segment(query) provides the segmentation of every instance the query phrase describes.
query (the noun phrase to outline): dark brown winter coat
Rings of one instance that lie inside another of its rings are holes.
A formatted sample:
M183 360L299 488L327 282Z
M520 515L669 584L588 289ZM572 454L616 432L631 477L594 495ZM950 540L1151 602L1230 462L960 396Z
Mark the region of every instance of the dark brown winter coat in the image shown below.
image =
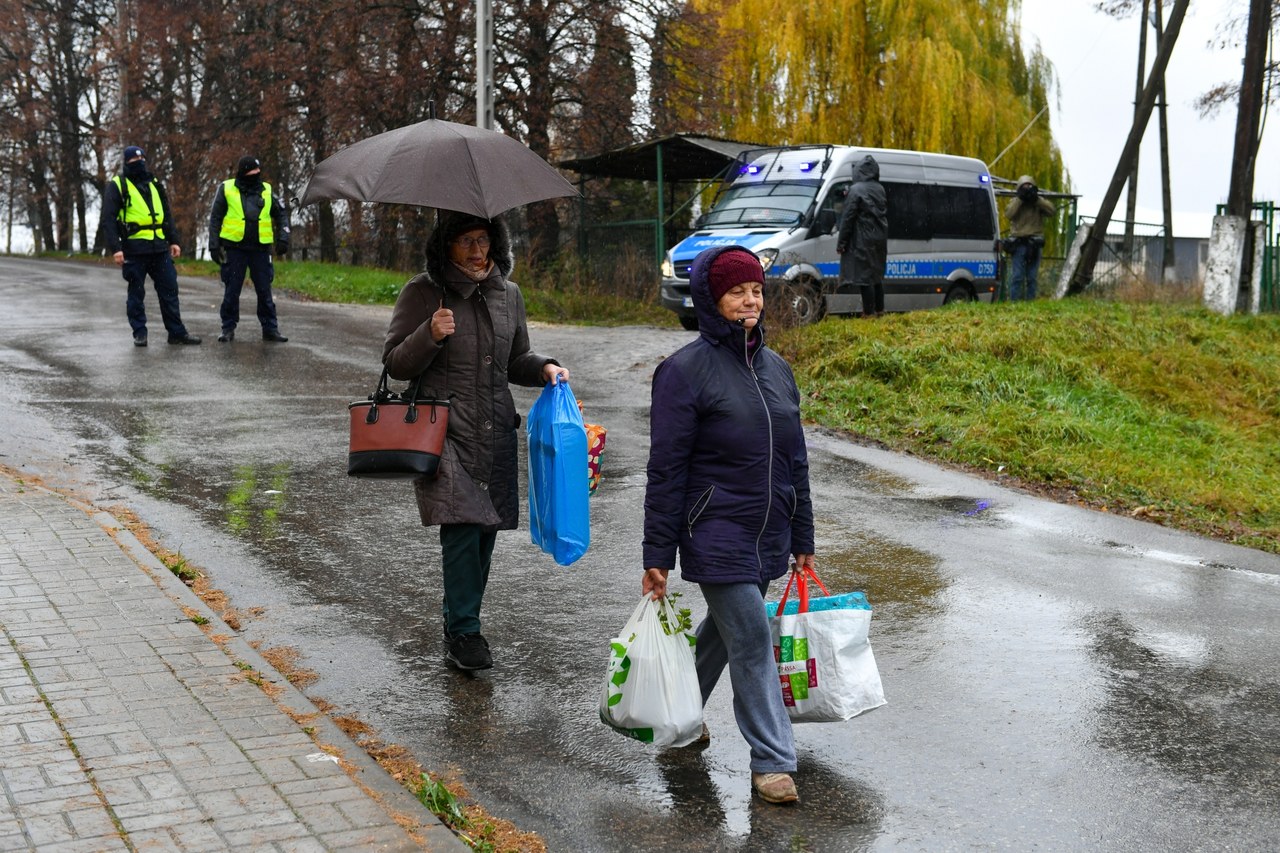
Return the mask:
M555 360L530 351L524 301L518 285L505 279L513 264L507 230L500 220L490 225L492 267L489 277L477 284L447 259L446 241L466 229L462 218L447 213L429 241L426 271L408 281L394 306L382 357L392 379L409 380L424 372L421 396L449 397L452 405L446 441L437 478L416 480L416 497L423 526L472 522L491 530L516 528L519 516L517 429L520 423L508 383L534 387L544 384L543 367ZM454 313L456 332L439 344L431 336L430 320L442 303Z

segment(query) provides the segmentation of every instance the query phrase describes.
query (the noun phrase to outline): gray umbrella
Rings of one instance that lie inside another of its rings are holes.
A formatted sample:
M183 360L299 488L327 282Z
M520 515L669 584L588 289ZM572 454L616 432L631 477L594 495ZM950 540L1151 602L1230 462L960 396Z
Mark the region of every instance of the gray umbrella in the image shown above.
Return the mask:
M579 194L573 186L542 158L516 140L498 132L433 118L367 138L343 149L318 164L300 199L303 205L329 199L408 204L463 212L490 219L512 208L536 201Z

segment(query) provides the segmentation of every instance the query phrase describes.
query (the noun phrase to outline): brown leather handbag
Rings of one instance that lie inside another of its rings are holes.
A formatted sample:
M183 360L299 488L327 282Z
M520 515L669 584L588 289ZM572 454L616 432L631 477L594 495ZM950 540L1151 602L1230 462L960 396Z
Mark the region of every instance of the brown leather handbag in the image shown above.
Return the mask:
M388 386L388 374L384 368L375 392L365 400L349 403L350 432L348 476L375 479L399 479L434 478L437 473L446 435L450 405L448 400L419 398L421 375L402 392L392 392Z

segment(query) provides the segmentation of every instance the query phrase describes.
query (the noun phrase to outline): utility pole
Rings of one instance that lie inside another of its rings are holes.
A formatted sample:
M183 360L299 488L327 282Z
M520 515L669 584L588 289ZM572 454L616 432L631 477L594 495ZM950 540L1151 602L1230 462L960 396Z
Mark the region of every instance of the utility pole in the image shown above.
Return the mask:
M1164 248L1162 261L1161 282L1166 283L1175 267L1174 246L1175 246L1172 216L1171 185L1166 90L1164 74L1159 79L1158 105L1159 111L1158 116L1160 143L1162 194L1164 233ZM1157 46L1163 37L1163 0L1155 0L1155 23Z
M1066 289L1068 295L1082 294L1091 280L1094 267L1100 254L1106 231L1116 206L1128 172L1128 165L1134 158L1154 105L1158 88L1157 82L1163 78L1190 0L1176 0L1171 16L1168 29L1161 38L1153 68L1142 94L1135 120L1121 154L1111 182L1095 220L1081 249L1080 257L1072 273ZM1256 3L1265 3L1269 0L1252 0Z
M1140 149L1133 152L1128 179L1123 245L1125 257L1131 256L1134 238L1134 221L1136 217L1137 191L1139 172ZM1143 0L1140 22L1140 37L1134 99L1134 116L1136 121L1145 81L1146 64L1147 31L1150 0Z
M120 113L117 129L119 146L123 146L125 142L124 135L129 124L129 91L128 66L130 59L128 47L130 22L127 0L116 0L117 37L118 36L117 52L119 83Z
M476 126L483 129L494 130L494 106L493 101L494 79L494 65L493 48L494 34L492 0L476 0Z

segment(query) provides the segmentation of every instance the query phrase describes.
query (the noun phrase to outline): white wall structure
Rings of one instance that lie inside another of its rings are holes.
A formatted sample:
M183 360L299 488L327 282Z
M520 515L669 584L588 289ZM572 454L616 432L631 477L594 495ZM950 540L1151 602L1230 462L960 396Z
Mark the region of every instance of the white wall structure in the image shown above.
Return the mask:
M1261 312L1261 294L1267 233L1265 223L1261 221L1250 222L1253 232L1253 256L1251 268L1250 284L1246 309L1248 313L1256 315Z
M1229 316L1235 312L1239 295L1239 285L1242 268L1247 224L1245 220L1239 217L1222 215L1214 217L1204 284L1203 301L1205 307L1220 314Z
M1055 293L1055 299L1061 299L1066 296L1071 279L1076 269L1079 265L1083 247L1092 231L1092 223L1080 223L1073 242L1061 269Z

